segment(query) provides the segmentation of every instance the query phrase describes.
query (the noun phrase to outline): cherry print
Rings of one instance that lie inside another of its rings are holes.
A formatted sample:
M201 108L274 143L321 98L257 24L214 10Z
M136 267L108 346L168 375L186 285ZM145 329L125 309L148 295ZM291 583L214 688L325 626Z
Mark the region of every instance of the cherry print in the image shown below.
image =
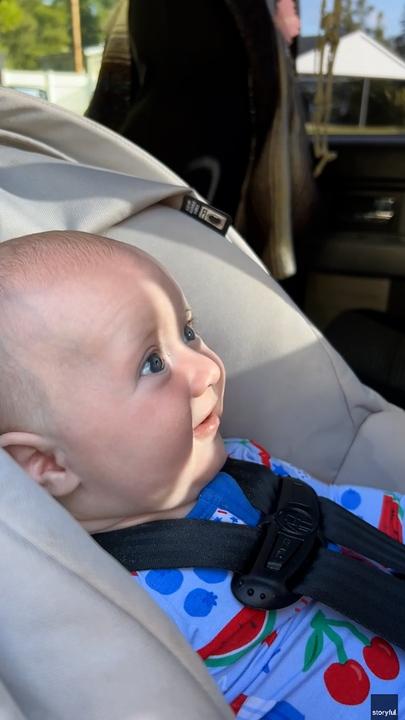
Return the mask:
M327 688L331 696L339 703L349 705L355 705L360 704L367 698L370 688L370 682L368 677L361 665L356 660L350 659L343 663L334 663L328 667L324 674L324 680Z
M309 670L323 651L324 637L328 638L335 646L338 659L338 662L331 664L324 673L324 681L327 689L333 699L341 704L350 705L357 705L362 703L368 696L370 689L370 681L364 669L356 660L348 658L344 647L344 643L340 635L334 628L344 628L348 630L365 646L371 645L368 639L354 624L347 621L327 618L322 611L318 611L312 619L311 624L313 631L306 644L304 664L304 672Z
M394 679L398 675L400 667L398 658L394 649L387 641L380 637L376 636L371 639L370 644L363 649L363 657L369 669L378 677L384 680L389 680Z

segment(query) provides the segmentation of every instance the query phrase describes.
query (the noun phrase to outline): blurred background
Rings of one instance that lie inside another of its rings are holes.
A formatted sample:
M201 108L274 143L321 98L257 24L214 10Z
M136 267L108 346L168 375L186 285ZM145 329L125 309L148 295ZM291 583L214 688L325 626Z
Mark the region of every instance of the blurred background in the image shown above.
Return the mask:
M362 380L405 409L405 0L0 0L0 83L97 121L139 145L175 171L212 204L230 214L236 227L288 293L344 357Z
M116 0L0 0L0 78L2 84L43 98L79 113L84 113L88 106L96 85L109 23L117 6ZM334 68L334 87L331 123L338 125L386 125L403 127L405 123L405 0L373 0L343 0L340 28L342 38L353 33L357 34L340 43L339 56ZM300 35L296 48L296 70L302 89L307 120L312 118L318 68L316 50L316 39L320 32L322 0L300 0L298 10L300 18ZM367 46L366 39L373 40L372 50ZM368 97L366 109L364 104L365 89Z
M88 105L96 83L102 55L107 25L115 0L49 0L0 0L0 54L1 84L43 98L79 113L83 113Z

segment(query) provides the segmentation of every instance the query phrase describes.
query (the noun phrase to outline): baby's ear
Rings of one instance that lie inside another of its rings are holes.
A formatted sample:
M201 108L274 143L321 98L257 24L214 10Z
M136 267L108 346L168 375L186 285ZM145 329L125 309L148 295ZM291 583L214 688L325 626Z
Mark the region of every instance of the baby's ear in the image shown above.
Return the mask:
M17 431L0 435L0 446L7 451L10 455L36 482L47 490L52 496L61 498L73 492L80 483L79 479L67 469L59 456L60 454L50 443L47 439L40 435Z

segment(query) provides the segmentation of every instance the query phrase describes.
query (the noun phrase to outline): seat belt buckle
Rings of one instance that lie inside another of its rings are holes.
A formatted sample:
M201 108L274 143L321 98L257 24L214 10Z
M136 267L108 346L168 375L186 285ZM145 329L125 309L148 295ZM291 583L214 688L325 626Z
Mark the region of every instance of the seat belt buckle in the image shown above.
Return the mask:
M254 608L267 610L285 607L295 602L301 596L291 591L292 582L297 573L304 571L308 560L320 536L319 528L320 516L318 497L313 489L302 481L289 477L282 477L280 481L280 492L276 510L264 518L260 525L264 530L263 542L250 571L244 574L234 573L231 585L234 596L243 604Z

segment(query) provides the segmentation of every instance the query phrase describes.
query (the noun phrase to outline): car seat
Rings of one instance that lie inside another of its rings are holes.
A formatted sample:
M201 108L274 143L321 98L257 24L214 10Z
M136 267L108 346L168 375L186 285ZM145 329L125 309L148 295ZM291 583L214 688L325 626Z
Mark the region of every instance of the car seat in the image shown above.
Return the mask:
M205 340L223 356L228 376L223 425L224 435L253 437L280 457L284 457L327 482L373 485L403 491L405 414L358 381L347 365L280 288L232 227L225 236L180 211L184 195L194 193L180 178L139 148L105 128L37 99L0 88L0 241L29 232L67 228L99 233L141 246L164 263L182 285L193 307ZM0 569L2 576L0 610L0 700L5 719L66 720L74 717L89 720L157 720L182 717L199 720L233 717L203 667L176 630L122 568L98 547L73 519L26 476L4 451L0 451L0 536L1 540Z
M349 310L338 315L325 329L325 335L363 382L372 387L389 401L405 409L405 339L403 318L384 312L368 310Z

